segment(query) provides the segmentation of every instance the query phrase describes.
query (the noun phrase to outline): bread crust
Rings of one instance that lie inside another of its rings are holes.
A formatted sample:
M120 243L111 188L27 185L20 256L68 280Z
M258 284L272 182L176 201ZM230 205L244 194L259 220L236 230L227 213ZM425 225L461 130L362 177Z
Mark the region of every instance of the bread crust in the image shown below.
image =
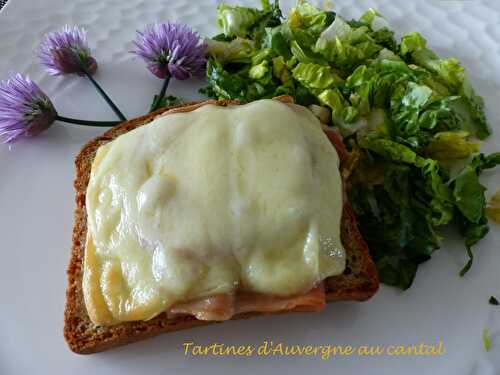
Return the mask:
M200 102L194 102L171 108L164 108L147 115L122 123L110 129L100 136L85 144L75 159L76 177L74 183L76 194L76 206L74 217L71 258L67 272L68 280L64 318L64 336L70 349L75 353L86 354L98 352L137 341L166 332L190 328L216 322L202 321L190 316L167 317L165 312L148 321L126 322L104 327L95 326L88 316L85 306L82 287L83 263L87 230L85 200L86 191L89 180L92 163L98 148L122 134L148 123L161 114L187 112L208 104L224 106L241 104L237 101L227 100L209 100ZM376 293L379 286L378 275L367 246L358 229L356 220L350 203L347 200L344 204L341 225L341 235L347 258L347 267L342 275L331 277L325 280L326 298L328 302L342 300L366 300ZM245 313L236 315L232 319L246 319L254 316L286 313L290 311L272 313ZM341 142L336 142L335 146L338 150L342 160L345 151ZM283 102L292 102L292 98L286 96L274 98Z

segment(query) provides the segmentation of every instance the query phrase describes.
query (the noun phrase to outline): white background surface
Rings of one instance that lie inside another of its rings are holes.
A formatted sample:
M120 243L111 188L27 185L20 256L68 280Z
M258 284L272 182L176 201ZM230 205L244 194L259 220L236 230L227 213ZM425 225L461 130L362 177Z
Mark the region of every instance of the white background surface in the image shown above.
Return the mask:
M73 180L73 159L84 143L103 131L57 123L40 137L8 147L0 144L0 374L198 374L242 373L331 374L500 374L500 308L487 304L490 295L500 296L500 228L492 224L491 233L476 249L476 262L468 275L462 279L457 274L465 261L463 244L452 235L431 260L420 268L414 286L405 293L385 287L368 303L336 303L317 315L290 315L227 323L169 334L115 350L91 356L77 356L67 349L62 333L67 267L70 253L74 203ZM29 73L52 98L60 114L70 117L100 120L114 120L113 115L86 80L77 77L53 78L43 73L32 53L42 35L67 23L86 26L99 68L96 77L129 118L143 114L162 83L147 71L142 62L128 53L136 30L155 20L180 20L193 26L203 35L215 34L215 1L161 0L78 0L74 1L54 0L35 1L11 0L0 14L0 79L6 78L9 71ZM442 55L458 57L468 69L474 85L486 100L489 118L496 133L482 146L485 151L500 150L500 2L492 0L460 1L339 1L334 9L346 17L359 16L364 9L373 5L384 14L397 32L420 31L428 38L430 46ZM391 345L443 341L447 352L443 357L416 357L338 358L322 361L317 358L244 358L184 357L182 342L258 345L265 339L300 345ZM197 89L201 82L172 82L168 91L190 99L198 98ZM485 326L492 332L493 348L488 354L484 352L480 335ZM491 195L500 185L499 170L483 177Z

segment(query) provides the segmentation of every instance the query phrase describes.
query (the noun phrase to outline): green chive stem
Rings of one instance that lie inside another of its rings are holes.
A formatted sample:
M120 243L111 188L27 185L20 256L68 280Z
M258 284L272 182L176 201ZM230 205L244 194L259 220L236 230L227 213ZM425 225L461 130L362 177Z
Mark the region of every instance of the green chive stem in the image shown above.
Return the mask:
M59 121L73 124L90 126L107 127L111 127L116 125L120 123L120 121L93 121L76 119L65 117L58 115L54 118Z
M163 98L164 98L168 87L171 76L170 73L169 75L168 73L163 82L163 84L160 92L159 95L155 96L155 97L150 109L150 112L154 112L155 110L159 109Z
M97 90L102 97L107 103L118 117L120 120L124 121L128 120L126 118L116 105L113 102L105 92L95 80L92 76L92 74L88 71L89 70L84 68L82 71L91 82Z

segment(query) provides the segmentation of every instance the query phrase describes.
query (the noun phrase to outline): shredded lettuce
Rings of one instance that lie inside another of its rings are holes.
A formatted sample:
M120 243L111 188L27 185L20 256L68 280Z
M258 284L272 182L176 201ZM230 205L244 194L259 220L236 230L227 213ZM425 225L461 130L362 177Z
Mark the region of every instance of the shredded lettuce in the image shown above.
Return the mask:
M375 41L370 35L370 30L367 26L363 26L356 28L350 26L342 17L337 16L332 24L322 32L313 48L314 52L320 54L330 63L334 66L344 69L350 73L357 65L365 62L377 54L383 47L375 42Z
M467 166L454 181L454 186L453 193L457 207L464 217L469 221L473 223L478 223L484 214L485 200L484 193L486 189L480 183L475 169L471 166Z
M471 266L474 255L472 249L489 231L487 215L498 218L498 202L487 207L484 187L479 180L482 171L500 164L500 154L479 155L480 141L492 133L485 115L483 100L474 90L463 67L457 59L440 57L430 49L425 38L417 32L408 33L397 41L387 19L375 9L369 9L357 19L348 20L331 11L316 7L304 0L298 0L287 18L283 17L277 1L262 0L260 9L223 5L218 6L217 24L223 32L208 41L207 87L202 92L211 97L249 101L286 94L292 96L296 103L309 107L325 122L339 130L350 153L348 190L363 236L367 241L383 282L405 289L411 285L420 263L428 260L441 244L440 227L453 223L463 237L468 261L461 274L465 274Z
M380 31L384 29L389 29L389 25L386 19L378 12L374 9L370 8L358 19L368 25L374 31Z
M336 15L334 12L322 10L311 5L304 0L298 0L296 6L291 11L288 17L287 23L292 31L297 31L308 30L306 31L317 37L322 31L334 21Z
M331 109L333 118L341 118L346 117L346 113L348 109L347 102L342 95L340 91L336 88L332 88L323 91L317 96L321 104L326 106Z
M488 221L486 215L486 201L485 194L486 188L479 182L479 176L484 170L493 168L500 164L500 152L488 155L480 154L474 157L470 163L464 167L460 174L451 182L455 204L459 212L456 216L460 231L464 237L467 253L469 260L460 273L461 276L465 275L470 269L472 265L474 257L472 247L483 238L489 231Z
M263 12L256 9L239 6L235 7L224 4L220 4L217 9L218 12L217 17L217 24L222 30L225 35L231 37L237 37L238 36L243 38L249 36L251 29L258 21L263 16Z
M272 6L268 0L262 0L263 10L239 6L232 6L222 3L217 8L217 25L222 31L225 37L242 37L240 38L252 37L260 45L261 39L265 33L265 28L269 26L275 26L280 23L281 12L277 0Z
M469 133L465 131L446 131L442 132L438 132L430 139L429 144L422 152L428 157L439 160L456 159L463 159L468 157L475 153L479 152L480 148L479 142L469 140Z
M294 67L292 73L294 78L305 86L311 89L325 89L341 85L343 81L332 69L327 66L310 63L300 63Z
M247 63L251 62L251 58L257 53L254 42L251 40L238 37L230 41L221 41L210 39L206 39L207 47L207 52L215 58L220 64L235 63Z
M463 98L467 105L468 113L474 124L476 136L481 139L483 139L490 135L491 131L484 112L484 103L482 98L477 95L466 77L464 68L460 64L458 60L454 58L443 59L438 56L431 50L427 48L427 41L418 33L414 32L403 36L400 48L401 54L414 63L428 70L436 75L435 79L441 81L454 95L458 95Z

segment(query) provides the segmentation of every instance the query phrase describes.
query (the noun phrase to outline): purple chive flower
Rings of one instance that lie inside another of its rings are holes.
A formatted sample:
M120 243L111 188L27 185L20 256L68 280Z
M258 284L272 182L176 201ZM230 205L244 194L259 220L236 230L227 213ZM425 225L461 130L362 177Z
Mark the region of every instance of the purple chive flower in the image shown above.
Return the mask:
M53 32L46 35L37 50L37 54L42 64L46 67L49 74L54 76L75 73L79 75L84 75L83 70L84 68L92 75L97 69L97 62L91 55L90 47L88 47L86 31L82 28L73 25L73 27L66 25L59 31Z
M135 50L131 51L143 58L147 64L149 70L156 76L162 79L171 76L179 80L185 80L193 76L202 76L206 62L206 44L200 40L199 35L186 25L172 22L154 24L149 26L142 32L138 31L137 39L134 42Z
M90 47L88 47L86 31L82 28L66 25L59 31L53 32L46 35L38 48L37 53L41 63L46 67L49 74L54 76L74 73L88 78L103 98L115 113L123 122L127 119L123 114L92 76L97 71L97 62L91 55Z
M25 77L20 74L13 75L8 79L0 82L0 141L3 143L10 143L14 142L20 138L34 136L49 128L56 119L57 113L52 103L48 97L29 77Z

